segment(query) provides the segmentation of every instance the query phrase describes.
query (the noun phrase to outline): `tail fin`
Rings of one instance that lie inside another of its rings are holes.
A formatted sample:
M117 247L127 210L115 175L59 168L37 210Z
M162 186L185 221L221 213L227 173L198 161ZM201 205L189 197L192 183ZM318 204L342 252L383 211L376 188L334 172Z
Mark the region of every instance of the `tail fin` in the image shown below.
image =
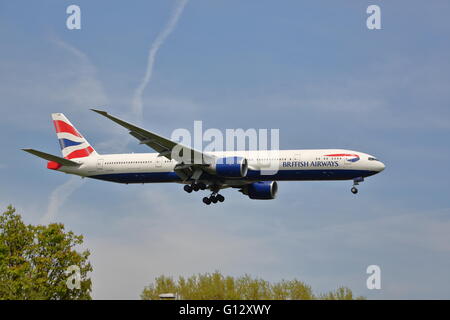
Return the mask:
M63 157L66 159L81 158L87 157L98 154L96 152L88 142L76 129L65 116L61 113L53 113L52 117L55 128L62 152Z

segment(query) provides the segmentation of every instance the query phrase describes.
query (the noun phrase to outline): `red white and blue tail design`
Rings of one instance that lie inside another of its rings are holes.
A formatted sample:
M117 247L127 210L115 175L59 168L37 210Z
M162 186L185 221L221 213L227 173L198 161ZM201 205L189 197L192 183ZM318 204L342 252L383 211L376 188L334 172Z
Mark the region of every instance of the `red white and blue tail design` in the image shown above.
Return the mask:
M52 117L56 132L62 152L63 158L69 159L82 158L92 156L97 154L90 144L88 142L76 129L65 116L61 113L53 113Z

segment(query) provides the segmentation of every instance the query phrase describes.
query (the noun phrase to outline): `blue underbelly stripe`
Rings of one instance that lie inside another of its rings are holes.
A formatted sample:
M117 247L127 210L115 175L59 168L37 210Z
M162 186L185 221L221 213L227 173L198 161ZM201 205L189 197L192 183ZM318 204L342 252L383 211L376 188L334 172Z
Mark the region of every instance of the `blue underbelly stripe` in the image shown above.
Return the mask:
M274 175L261 175L260 171L249 170L245 180L251 180L270 181L274 180L281 181L299 181L322 180L350 180L359 177L366 177L377 173L376 171L362 170L332 169L323 169L319 170L280 170ZM141 183L164 182L180 182L181 180L175 172L139 172L135 173L119 173L105 174L89 176L91 178L108 181L122 183Z

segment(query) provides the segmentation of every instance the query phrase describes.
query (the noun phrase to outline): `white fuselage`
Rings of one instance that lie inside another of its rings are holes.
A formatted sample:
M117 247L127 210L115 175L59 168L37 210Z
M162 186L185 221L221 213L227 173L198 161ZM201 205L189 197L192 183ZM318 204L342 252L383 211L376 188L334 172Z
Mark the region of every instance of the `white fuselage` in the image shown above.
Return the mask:
M28 148L23 150L28 153L46 160L48 169L100 180L126 184L137 183L182 183L184 191L189 193L207 189L212 192L210 196L202 198L206 205L224 201L224 197L219 193L221 189L236 188L251 199L264 200L274 199L278 189L277 181L349 180L353 180L352 194L358 192L356 187L364 178L381 172L386 167L383 163L371 155L357 151L340 149L273 150L210 152L194 149L118 118L105 111L93 109L91 110L109 119L128 130L130 135L158 153L99 154L72 124L63 113L52 113L52 119L63 157Z
M248 159L249 172L245 178L223 179L223 183L232 182L235 186L240 181L248 183L250 181L280 181L287 180L294 181L317 180L347 180L374 175L384 169L384 164L369 154L350 150L336 149L312 149L308 150L253 151L210 152L209 154L219 157L239 156ZM73 160L82 165L78 167L60 167L59 171L97 179L123 183L181 182L183 182L174 171L177 162L158 155L158 153L133 153L131 154L118 154L98 155ZM208 178L201 177L200 180Z

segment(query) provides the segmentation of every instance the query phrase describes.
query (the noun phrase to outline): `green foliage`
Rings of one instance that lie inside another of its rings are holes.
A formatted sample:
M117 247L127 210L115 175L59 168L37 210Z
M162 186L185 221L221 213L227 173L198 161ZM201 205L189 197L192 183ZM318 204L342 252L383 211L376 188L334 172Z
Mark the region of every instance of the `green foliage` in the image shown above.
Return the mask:
M25 225L20 216L13 207L9 206L6 212L0 215L0 299L91 299L91 280L87 277L87 273L93 271L88 259L90 254L88 250L80 253L74 250L74 247L83 243L83 237L75 235L72 231L65 232L63 224L36 225ZM69 289L66 282L70 274L65 274L68 267L74 265L79 267L81 276L80 289Z
M320 295L320 299L325 300L364 300L365 298L360 296L358 297L354 297L352 292L349 288L343 287L339 287L337 290L327 293Z
M276 283L270 283L262 279L254 278L248 275L236 278L228 276L224 276L218 271L211 274L209 273L194 275L188 278L180 277L176 282L172 277L161 276L155 279L155 282L144 288L140 299L147 300L159 299L159 295L163 293L175 293L179 299L194 300L311 300L315 299L334 300L354 300L352 291L345 287L338 288L337 290L317 296L313 294L311 287L300 281L295 279L290 281L283 280Z

